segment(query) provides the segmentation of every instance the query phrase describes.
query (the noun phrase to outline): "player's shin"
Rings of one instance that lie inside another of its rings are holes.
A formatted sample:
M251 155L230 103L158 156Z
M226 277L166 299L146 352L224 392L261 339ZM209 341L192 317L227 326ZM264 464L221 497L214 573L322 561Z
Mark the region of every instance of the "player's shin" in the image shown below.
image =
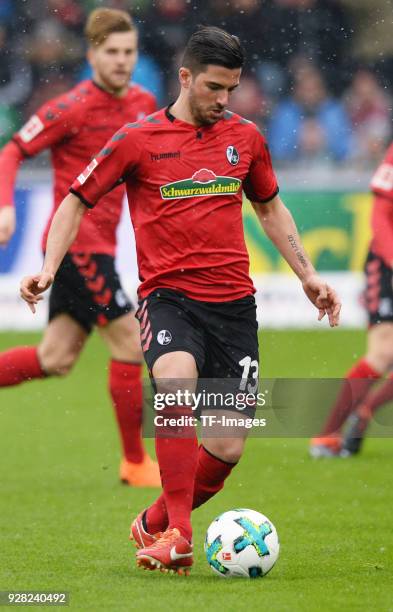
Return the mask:
M182 408L171 408L170 415L166 408L163 412L163 416L174 420L171 424L156 429L156 452L160 468L163 490L163 495L168 516L168 525L170 529L177 528L188 541L192 539L191 516L194 487L198 458L198 445L194 424L178 425L180 417L192 417L191 409ZM187 423L187 419L183 419L183 423Z
M374 384L376 379L380 378L380 374L371 367L365 359L361 359L351 368L346 377L335 405L320 436L327 436L336 433L341 427L349 415L364 398L372 385Z
M143 397L141 377L142 367L140 364L127 363L111 359L109 371L109 388L112 399L121 439L124 457L128 462L137 463L142 463L144 456L144 451L141 433L143 410Z
M192 508L197 508L206 502L220 491L223 487L225 481L237 463L229 463L215 456L211 453L201 444L198 451L198 460L195 478ZM164 531L168 526L168 516L163 493L147 510L144 517L145 529L152 534Z
M387 380L374 392L372 391L368 394L364 400L364 403L369 410L371 418L374 414L378 409L378 408L392 401L393 399L393 375L391 374Z
M198 465L195 482L193 502L193 508L199 507L220 491L223 487L226 479L230 474L236 463L229 463L215 456L202 445L199 446Z

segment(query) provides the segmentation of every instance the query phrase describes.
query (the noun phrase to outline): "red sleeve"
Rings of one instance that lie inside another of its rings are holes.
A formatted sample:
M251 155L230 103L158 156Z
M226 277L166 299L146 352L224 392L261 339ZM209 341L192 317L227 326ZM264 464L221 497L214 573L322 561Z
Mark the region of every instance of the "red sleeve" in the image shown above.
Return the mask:
M148 106L148 110L147 115L152 114L157 111L157 101L155 97L151 94L149 94Z
M379 166L372 179L370 187L374 194L381 196L393 201L393 142L389 148L381 165Z
M11 141L0 151L0 174L1 178L0 185L0 208L4 206L13 205L14 203L14 191L16 178L19 167L24 158L24 156L20 149L15 143Z
M25 156L33 156L59 142L68 136L72 136L75 132L75 128L81 120L78 103L74 95L73 99L69 94L63 95L57 98L49 101L42 106L26 123L14 136L13 139L21 149Z
M253 157L250 166L248 174L243 184L244 191L248 199L253 202L266 203L275 197L279 190L276 177L274 172L268 147L264 137L255 128L255 135L252 153Z
M70 188L70 192L78 196L87 207L93 208L99 199L118 185L124 182L126 176L134 171L139 161L142 150L140 142L138 124L127 124L120 129L113 136L79 176L75 180Z
M385 197L375 196L373 206L371 223L373 236L372 243L372 249L376 254L380 256L389 267L393 267L393 203Z

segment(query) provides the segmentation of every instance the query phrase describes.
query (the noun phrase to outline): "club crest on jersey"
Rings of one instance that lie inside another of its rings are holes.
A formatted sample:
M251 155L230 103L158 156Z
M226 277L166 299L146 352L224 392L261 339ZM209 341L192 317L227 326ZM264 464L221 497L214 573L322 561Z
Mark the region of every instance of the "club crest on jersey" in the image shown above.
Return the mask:
M238 178L227 176L218 176L212 171L206 168L202 168L193 174L191 178L173 182L164 185L160 187L161 196L163 200L172 199L181 199L193 197L201 197L227 195L234 195L238 193L241 187L242 181Z
M94 158L91 162L80 175L79 175L77 180L78 180L81 185L84 184L87 179L96 167L98 164L97 160Z
M160 331L159 331L157 335L157 340L159 344L164 346L169 344L172 340L172 335L170 331L165 329Z
M31 141L44 129L44 125L41 120L37 115L33 115L21 129L19 132L19 136L23 142L27 143Z
M230 164L234 166L238 164L240 160L240 156L236 148L232 145L231 145L227 147L226 154L228 160Z

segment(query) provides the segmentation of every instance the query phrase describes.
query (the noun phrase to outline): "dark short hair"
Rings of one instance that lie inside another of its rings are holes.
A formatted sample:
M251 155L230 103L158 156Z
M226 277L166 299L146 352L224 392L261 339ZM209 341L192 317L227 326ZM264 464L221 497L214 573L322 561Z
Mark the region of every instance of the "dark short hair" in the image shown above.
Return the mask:
M183 56L182 65L190 70L194 73L206 70L207 65L219 65L231 69L240 68L244 65L245 57L245 53L238 37L230 34L224 30L211 26L203 26L193 33L188 42Z

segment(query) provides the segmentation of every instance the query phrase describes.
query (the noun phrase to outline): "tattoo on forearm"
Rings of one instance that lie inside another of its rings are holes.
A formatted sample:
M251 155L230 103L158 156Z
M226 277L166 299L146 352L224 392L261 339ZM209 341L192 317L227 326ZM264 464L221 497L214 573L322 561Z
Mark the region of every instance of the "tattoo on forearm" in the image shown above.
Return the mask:
M289 242L291 246L294 251L297 258L303 267L305 268L308 266L307 261L305 257L302 252L301 248L297 243L295 238L292 234L287 236Z

